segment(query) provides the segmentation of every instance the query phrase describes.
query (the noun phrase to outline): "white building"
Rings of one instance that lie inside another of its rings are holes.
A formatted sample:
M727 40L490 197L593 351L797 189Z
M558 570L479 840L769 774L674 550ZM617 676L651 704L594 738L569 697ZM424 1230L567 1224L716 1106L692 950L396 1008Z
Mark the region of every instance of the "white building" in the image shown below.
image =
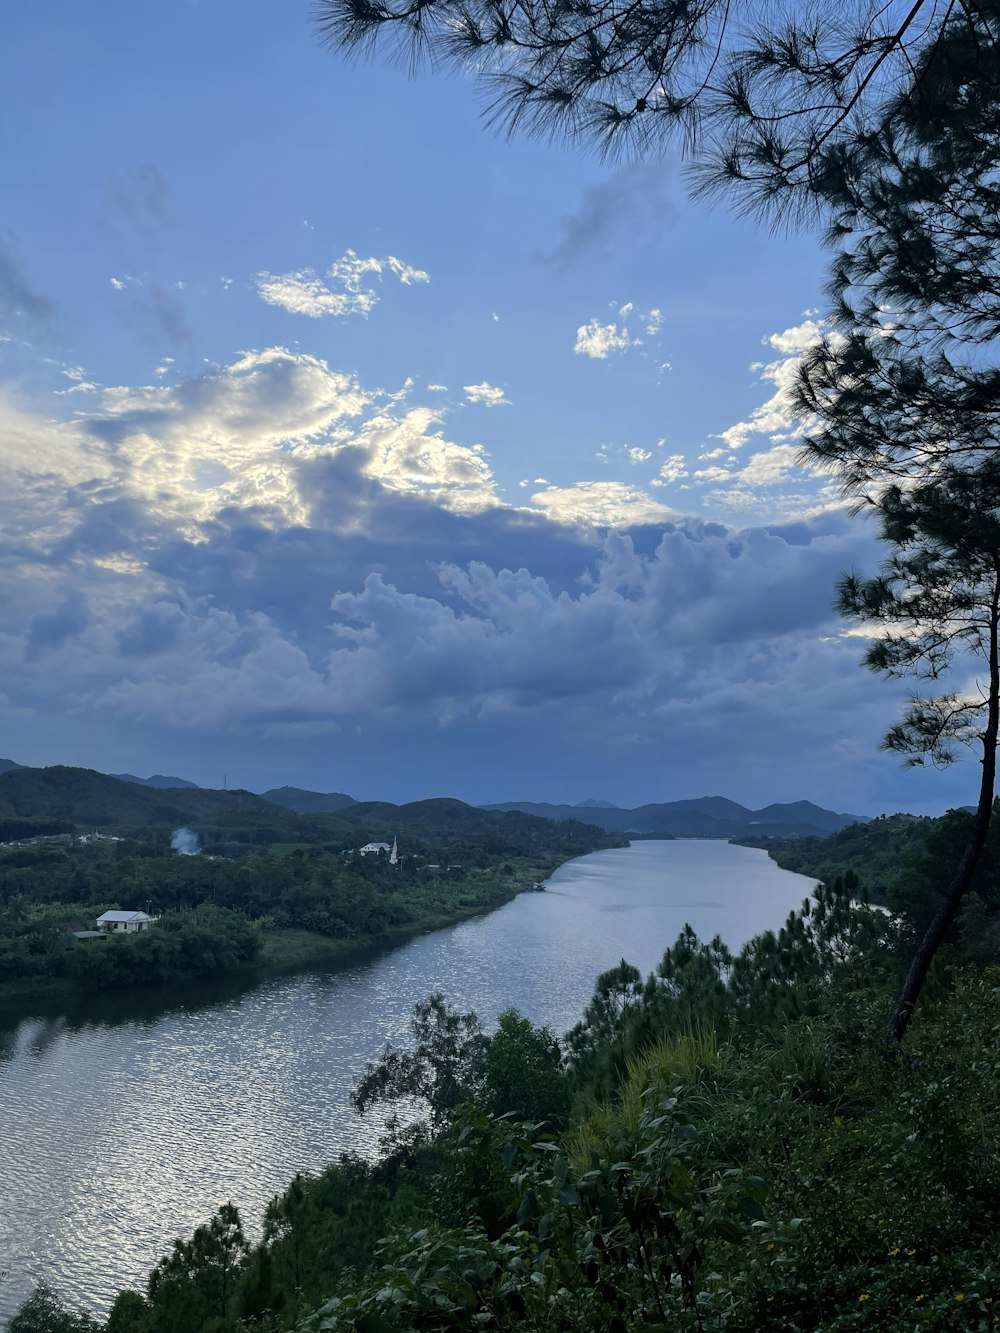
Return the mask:
M104 913L97 920L98 927L105 932L112 933L122 932L133 933L147 929L156 920L142 911L111 910Z
M370 842L359 849L359 855L390 853L391 850L390 845L384 842Z

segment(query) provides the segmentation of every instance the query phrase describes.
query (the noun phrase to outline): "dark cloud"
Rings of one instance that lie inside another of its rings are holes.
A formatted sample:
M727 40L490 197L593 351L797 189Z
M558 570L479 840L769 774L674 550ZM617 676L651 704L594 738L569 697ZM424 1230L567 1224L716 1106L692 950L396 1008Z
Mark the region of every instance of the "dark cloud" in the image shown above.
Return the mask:
M135 767L136 737L148 737L146 768L201 774L241 764L241 780L265 786L284 781L399 799L449 791L473 799L603 797L624 802L717 792L759 802L801 796L865 810L896 781L876 745L902 695L857 669L858 641L844 636L830 604L840 570L873 567L878 553L868 526L841 511L742 530L678 515L615 532L541 512L500 504L485 484L470 500L458 447L424 430L398 436L381 407L376 432L352 406L357 389L322 366L268 353L181 386L116 391L106 398L105 415L74 425L61 456L77 481L62 488L57 521L46 523L55 460L24 486L25 513L41 515L32 563L23 562L0 636L0 669L11 708L31 717L101 718L123 753L109 768ZM437 489L427 488L409 456L418 448ZM198 480L207 461L219 474Z
M671 166L663 161L628 166L616 172L608 180L584 190L577 211L563 222L560 238L552 251L542 256L546 261L567 266L585 253L604 248L619 241L625 233L631 246L654 244L661 233L669 229L676 214L676 206L673 200L673 174Z
M163 338L172 346L180 346L190 342L191 332L180 300L171 292L157 285L150 287L149 298L139 303L157 343Z
M87 628L91 618L85 599L80 595L67 594L61 604L53 611L39 614L32 618L28 629L27 642L29 656L34 657L46 650L50 650L58 647Z
M0 320L19 318L35 321L47 320L53 313L53 307L50 301L33 289L15 253L12 240L0 237Z
M127 172L109 175L106 186L108 195L120 213L132 223L143 228L150 228L161 224L166 220L169 210L169 190L166 180L158 168L150 164L144 164Z

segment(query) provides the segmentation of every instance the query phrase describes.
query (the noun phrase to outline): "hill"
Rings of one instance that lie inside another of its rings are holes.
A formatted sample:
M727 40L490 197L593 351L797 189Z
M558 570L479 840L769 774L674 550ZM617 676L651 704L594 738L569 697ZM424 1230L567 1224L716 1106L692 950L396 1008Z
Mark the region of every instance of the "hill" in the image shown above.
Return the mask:
M479 843L493 854L528 853L550 846L565 855L580 854L609 844L594 820L581 821L579 815L558 823L554 830L552 820L520 811L506 811L472 806L454 798L434 798L397 806L386 802L362 802L353 804L344 816L372 837L406 831L416 834L431 834L458 842L465 839Z
M671 836L729 839L750 836L769 838L792 838L829 835L856 823L867 823L867 817L833 812L807 801L773 804L755 811L722 797L705 797L643 806L635 809L623 809L595 804L586 808L586 821L611 832L644 837ZM555 820L581 819L581 807L522 802L510 802L482 807L490 810L517 811Z
M89 769L57 766L45 768L16 768L0 774L0 816L57 819L90 826L134 827L237 820L248 825L258 821L274 825L290 818L289 813L249 792L178 788L165 791L112 777Z
M261 793L263 799L300 814L337 813L357 804L351 797L343 793L319 793L291 786L284 786Z
M127 773L117 773L108 775L119 780L160 789L172 789L176 788L197 789L198 784L179 777L155 774L146 779Z
M832 835L802 838L787 842L752 836L739 840L747 844L764 846L772 858L783 868L828 883L848 871L854 871L873 900L885 903L890 889L906 866L919 860L931 832L943 822L930 817L905 814L882 815L866 823L850 826Z
M0 759L0 773L3 773L19 769L23 767L15 762L7 759Z

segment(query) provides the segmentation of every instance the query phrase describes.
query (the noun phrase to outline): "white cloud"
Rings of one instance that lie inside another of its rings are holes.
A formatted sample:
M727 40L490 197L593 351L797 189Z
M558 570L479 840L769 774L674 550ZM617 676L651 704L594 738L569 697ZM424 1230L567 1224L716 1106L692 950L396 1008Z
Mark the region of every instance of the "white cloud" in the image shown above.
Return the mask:
M651 451L638 447L627 448L627 455L631 464L640 464L649 461L653 456Z
M389 256L386 261L387 266L395 273L403 285L411 285L415 283L428 283L430 279L428 273L405 263L394 256Z
M267 303L281 307L290 312L317 319L328 316L336 318L352 314L367 316L377 303L378 297L374 291L333 291L311 268L282 275L273 275L265 271L257 275L256 283L258 295Z
M601 324L597 318L578 328L574 348L576 354L585 355L593 359L605 359L614 352L621 351L638 344L641 340L631 336L626 328L613 323L609 324Z
M754 454L747 465L737 474L739 481L748 486L772 486L785 483L798 471L799 465L798 460L799 446L795 444L780 444L771 449Z
M569 487L550 487L531 496L532 502L552 518L561 523L584 523L602 527L618 527L666 521L677 515L642 490L620 482L581 482Z
M503 405L510 405L510 400L506 398L502 389L490 385L485 381L477 385L465 385L464 390L467 400L471 403L488 407L495 407Z
M429 392L448 392L448 389L446 385L438 383L429 383L426 387Z
M655 308L645 313L637 311L634 303L628 302L618 307L616 319L609 323L602 323L600 318L593 319L578 328L574 350L579 355L585 355L593 359L606 359L612 354L641 345L643 340L629 325L634 314L648 336L654 336L659 332L662 322L662 312Z
M370 276L381 277L386 270L396 275L403 285L430 282L429 275L391 255L384 258L359 256L351 249L330 265L326 275L330 282L324 281L311 267L285 274L275 275L265 271L256 276L257 293L265 302L311 318L333 317L337 318L349 315L367 316L380 299L375 289L364 284Z
M797 430L800 424L796 419L793 401L793 389L803 355L821 339L823 332L822 325L811 318L798 325L767 337L765 343L781 353L781 358L765 364L755 362L750 368L759 371L761 380L774 386L774 391L769 399L755 409L747 420L739 422L720 433L718 437L732 450L742 448L752 435L766 435L777 441L779 436Z
M676 454L670 456L664 461L659 470L659 475L665 482L675 482L684 478L688 475L686 461L683 455Z

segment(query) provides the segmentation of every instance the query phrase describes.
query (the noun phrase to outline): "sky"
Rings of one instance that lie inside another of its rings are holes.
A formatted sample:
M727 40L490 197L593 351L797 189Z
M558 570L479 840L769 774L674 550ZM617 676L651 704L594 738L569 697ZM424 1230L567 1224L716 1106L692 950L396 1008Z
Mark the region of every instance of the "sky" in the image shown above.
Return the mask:
M814 234L774 234L688 195L679 156L612 165L565 146L506 140L484 127L477 90L465 76L404 70L386 57L354 62L318 43L308 2L201 0L54 2L7 12L0 58L0 174L0 755L30 765L65 763L261 790L284 784L398 801L451 793L469 801L606 799L623 806L718 793L752 806L802 799L866 815L899 808L931 813L976 799L975 768L908 772L877 746L908 692L858 667L864 644L830 609L838 573L875 570L880 551L870 527L848 513L829 480L800 470L788 390L800 355L820 333L827 257Z

